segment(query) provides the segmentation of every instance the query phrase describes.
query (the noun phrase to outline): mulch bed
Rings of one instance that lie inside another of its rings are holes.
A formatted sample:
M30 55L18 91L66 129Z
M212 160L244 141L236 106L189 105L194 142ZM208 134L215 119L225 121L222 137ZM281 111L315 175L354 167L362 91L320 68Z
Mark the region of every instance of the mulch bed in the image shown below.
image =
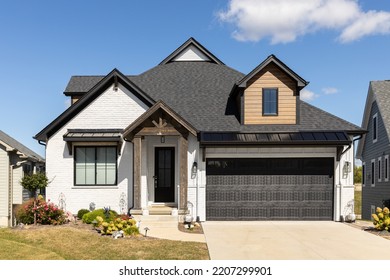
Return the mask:
M390 232L385 230L381 231L374 228L374 226L361 225L358 223L345 223L353 227L358 228L369 233L385 238L390 240Z
M184 223L178 223L178 229L183 232L193 234L203 234L203 230L200 222L199 224L198 222L199 226L195 226L191 229L189 229L185 228L185 227Z

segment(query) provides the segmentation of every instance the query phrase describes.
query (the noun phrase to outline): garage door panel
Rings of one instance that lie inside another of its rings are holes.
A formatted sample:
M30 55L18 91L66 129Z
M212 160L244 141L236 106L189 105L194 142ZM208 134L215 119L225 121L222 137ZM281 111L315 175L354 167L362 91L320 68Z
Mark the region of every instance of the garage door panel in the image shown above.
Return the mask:
M333 176L324 171L322 175L282 175L239 175L219 174L206 176L207 183L206 194L206 219L211 220L331 220L333 215ZM234 164L233 158L229 164ZM331 161L327 159L328 165ZM290 173L294 173L294 171L289 170ZM240 159L241 164L244 159ZM325 169L330 170L329 166ZM296 172L298 174L303 172Z

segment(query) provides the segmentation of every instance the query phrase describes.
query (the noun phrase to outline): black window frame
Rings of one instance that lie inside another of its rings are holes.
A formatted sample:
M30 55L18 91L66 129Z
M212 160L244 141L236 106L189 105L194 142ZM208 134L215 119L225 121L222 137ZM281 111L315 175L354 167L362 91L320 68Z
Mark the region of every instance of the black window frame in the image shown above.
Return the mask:
M279 100L278 88L263 88L262 91L262 115L265 116L278 116L278 106ZM275 112L269 113L265 113L265 100L264 96L265 96L267 90L275 90L275 97L277 99L273 102L277 103L275 105Z
M74 146L74 153L73 159L74 163L73 168L73 172L74 186L81 186L79 187L88 186L117 186L118 180L118 147L116 146L110 145L98 146L100 145L88 146L78 145L80 146ZM95 150L95 184L77 184L76 177L76 164L77 152L77 148L94 148ZM115 182L112 184L103 184L97 183L97 149L100 148L115 148Z
M366 170L364 169L366 169L365 167L365 163L363 161L362 166L362 186L365 186Z
M372 160L371 163L371 186L374 187L375 185L375 176L376 178L375 169L375 160Z

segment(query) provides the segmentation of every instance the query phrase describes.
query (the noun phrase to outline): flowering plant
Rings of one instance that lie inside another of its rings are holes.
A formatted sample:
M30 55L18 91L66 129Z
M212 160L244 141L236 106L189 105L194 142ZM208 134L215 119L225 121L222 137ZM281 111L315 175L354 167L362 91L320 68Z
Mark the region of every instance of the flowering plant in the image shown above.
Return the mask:
M66 217L63 210L58 208L55 204L50 202L50 200L46 201L42 198L38 198L34 206L34 199L31 199L23 204L21 206L17 212L16 217L17 221L21 223L30 224L34 223L34 214L36 214L36 223L44 225L58 225L66 223Z
M374 225L377 230L384 230L389 231L390 229L390 210L386 207L382 208L378 207L376 209L376 214L372 214L373 222Z

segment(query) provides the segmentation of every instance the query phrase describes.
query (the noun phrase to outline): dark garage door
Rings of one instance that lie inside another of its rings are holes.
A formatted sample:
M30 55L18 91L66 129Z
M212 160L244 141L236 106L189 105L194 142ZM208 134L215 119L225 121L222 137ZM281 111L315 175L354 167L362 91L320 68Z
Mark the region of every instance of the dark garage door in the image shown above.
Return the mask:
M333 184L334 158L294 158L288 159L274 158L270 159L244 158L216 158L207 160L206 177L206 220L213 220L332 220L333 212Z

